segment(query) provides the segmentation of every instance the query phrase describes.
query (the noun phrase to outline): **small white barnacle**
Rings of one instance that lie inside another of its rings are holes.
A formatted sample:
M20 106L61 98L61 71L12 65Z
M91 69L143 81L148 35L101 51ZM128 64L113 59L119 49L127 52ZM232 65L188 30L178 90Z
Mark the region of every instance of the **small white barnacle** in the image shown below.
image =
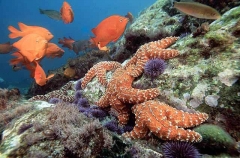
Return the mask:
M156 131L157 134L161 129L159 126Z
M170 138L169 137L171 133L171 130L169 128L166 138Z

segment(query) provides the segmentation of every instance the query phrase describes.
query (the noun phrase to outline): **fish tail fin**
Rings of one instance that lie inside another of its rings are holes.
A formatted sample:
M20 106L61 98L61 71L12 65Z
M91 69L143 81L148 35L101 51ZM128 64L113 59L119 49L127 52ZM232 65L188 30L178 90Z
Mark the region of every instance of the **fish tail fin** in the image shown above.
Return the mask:
M93 48L98 46L97 45L97 43L96 45L94 39L95 41L95 37L91 37L89 41L90 42L89 46Z
M13 66L14 65L15 65L19 64L19 60L15 58L13 60L12 58L9 62L9 64Z
M59 40L58 43L60 44L64 44L64 42L61 38L57 39Z
M10 60L9 59L9 64L12 65L16 65L20 63L21 61L20 60L21 54L18 52L13 52L15 53L10 54L15 57L16 58L14 58Z
M52 74L48 75L49 76L45 79L49 80L53 77L54 77L55 74Z
M9 34L9 38L11 38L11 39L19 37L21 33L22 32L12 26L8 26L8 30L12 33Z
M95 37L91 37L89 41L91 44L96 45L98 44L95 44Z
M44 11L43 10L39 8L39 10L40 14L44 14Z
M21 31L23 31L27 29L28 29L28 25L25 24L21 22L18 22L18 25Z

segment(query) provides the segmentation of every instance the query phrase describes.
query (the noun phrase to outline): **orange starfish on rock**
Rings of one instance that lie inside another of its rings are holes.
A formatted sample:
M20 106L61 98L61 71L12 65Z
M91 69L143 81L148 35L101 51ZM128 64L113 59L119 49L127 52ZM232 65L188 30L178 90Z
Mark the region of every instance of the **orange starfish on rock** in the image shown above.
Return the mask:
M135 65L134 70L132 70L131 74L133 77L137 77L142 74L144 67L147 61L151 59L157 58L164 59L168 59L173 58L179 55L179 53L177 50L173 49L165 49L175 42L178 38L179 37L166 37L164 39L152 42L147 43L141 46L140 47L135 54L125 66L125 68L129 66L130 65Z
M163 49L170 45L178 39L177 37L167 37L167 38L154 42L150 42L140 47L139 49L126 65L127 66L117 68L113 74L111 79L107 85L106 91L104 95L100 99L97 104L98 106L103 108L110 106L118 112L118 119L120 124L126 124L129 118L130 108L127 104L137 104L153 99L158 96L160 92L159 92L158 88L154 88L143 90L132 88L132 83L136 77L138 77L143 71L144 66L146 62L150 59L154 58L169 59L174 57L179 54L177 50ZM82 82L82 88L84 88L89 81L96 75L100 72L103 83L105 83L105 68L101 64L103 63L97 63L99 64L90 69L88 73L85 76Z
M118 112L118 117L120 125L121 124L125 124L127 123L129 118L130 108L127 104L132 104L141 103L148 100L152 99L158 96L160 91L156 88L154 88L143 90L132 88L132 83L135 78L130 75L129 71L122 68L117 68L119 69L116 69L112 77L107 86L106 92L105 92L104 96L101 97L97 104L98 106L102 107L106 107L110 106Z
M100 62L95 65L89 70L88 71L82 80L81 87L84 89L88 83L89 82L93 79L92 78L96 76L101 84L105 86L107 85L106 72L108 70L115 70L117 68L121 67L121 64L117 62L113 61L102 61L104 62Z
M134 105L132 108L132 111L135 115L136 120L135 122L135 126L131 132L127 132L123 134L125 137L134 138L134 139L138 138L142 138L146 136L149 131L150 131L155 135L160 138L164 140L186 141L195 142L199 142L202 140L202 136L198 133L192 130L186 130L182 128L187 128L196 126L201 124L208 119L208 115L205 113L199 113L201 112L193 113L183 112L182 110L178 110L168 105L158 101L150 100L143 103Z

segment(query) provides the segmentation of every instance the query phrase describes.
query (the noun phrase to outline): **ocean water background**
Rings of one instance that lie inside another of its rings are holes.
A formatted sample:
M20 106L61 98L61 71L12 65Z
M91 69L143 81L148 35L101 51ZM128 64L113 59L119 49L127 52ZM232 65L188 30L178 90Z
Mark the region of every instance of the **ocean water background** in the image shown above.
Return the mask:
M22 22L28 25L35 25L44 27L48 29L55 37L50 41L57 44L58 38L69 37L69 36L76 40L85 39L89 39L92 35L91 29L98 25L103 19L111 15L116 14L124 16L130 11L136 18L139 14L139 13L148 7L157 0L105 0L101 1L95 0L68 0L67 2L71 5L74 12L75 17L73 23L69 24L65 24L61 21L57 21L39 13L39 8L43 9L47 9L60 10L60 9L64 0L5 0L0 0L0 8L1 12L0 17L0 43L4 43L9 41L12 43L19 39L12 39L8 38L9 32L7 28L10 24L11 25L18 28L17 22ZM10 53L8 54L0 54L0 78L4 79L6 83L0 83L0 88L8 88L6 86L10 85L14 87L24 87L28 85L34 80L30 78L29 71L25 70L13 71L11 66L9 64L9 60L13 58ZM41 64L46 73L50 70L55 69L65 64L69 58L73 58L77 56L74 52L64 48L65 52L62 58L44 59Z

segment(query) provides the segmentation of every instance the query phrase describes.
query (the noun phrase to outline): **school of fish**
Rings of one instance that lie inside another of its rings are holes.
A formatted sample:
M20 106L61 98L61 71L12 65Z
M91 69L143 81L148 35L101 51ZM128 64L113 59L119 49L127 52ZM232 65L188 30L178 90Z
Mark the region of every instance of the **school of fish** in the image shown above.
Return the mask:
M41 60L46 56L47 57L52 58L56 57L60 57L63 55L64 51L55 44L53 43L48 42L54 37L50 31L45 28L38 26L29 26L23 23L19 22L18 25L20 29L20 30L17 29L12 26L8 26L9 32L10 30L9 38L16 38L21 37L18 41L12 44L12 46L18 50L11 55L15 56L16 57L10 60L10 65L12 65L16 68L19 65L24 67L28 70L30 71L30 77L34 78L36 83L40 86L42 86L46 84L48 80L54 76L53 74L52 74L47 77L43 69L40 65Z
M15 57L9 61L9 62L15 72L23 67L30 71L30 77L35 79L35 81L39 86L43 86L55 75L51 73L48 77L41 66L41 62L45 57L50 58L59 58L63 56L64 50L60 48L57 44L49 42L55 37L48 29L40 26L33 26L27 25L21 22L18 22L19 30L13 26L9 26L8 29L10 31L9 38L12 39L16 38L20 38L19 40L13 43L8 42L0 44L0 54L7 54L14 51L11 55ZM62 46L74 51L78 55L80 51L83 51L96 48L102 51L106 52L110 51L107 45L111 42L116 42L123 34L127 26L128 22L132 23L134 19L132 14L129 11L126 16L116 15L112 15L102 20L96 27L91 30L94 36L87 40L78 40L76 41L70 37L69 38L63 37L63 39L59 38L58 44L61 44ZM215 9L203 4L195 2L173 2L173 8L175 8L181 12L186 14L197 18L210 19L217 19L221 17L221 15ZM64 24L71 24L74 20L74 15L73 10L71 6L68 2L64 1L59 11L51 9L39 9L40 13L45 15L52 19L58 20L62 20ZM64 75L72 77L76 74L72 70L72 69L68 68L64 71Z

